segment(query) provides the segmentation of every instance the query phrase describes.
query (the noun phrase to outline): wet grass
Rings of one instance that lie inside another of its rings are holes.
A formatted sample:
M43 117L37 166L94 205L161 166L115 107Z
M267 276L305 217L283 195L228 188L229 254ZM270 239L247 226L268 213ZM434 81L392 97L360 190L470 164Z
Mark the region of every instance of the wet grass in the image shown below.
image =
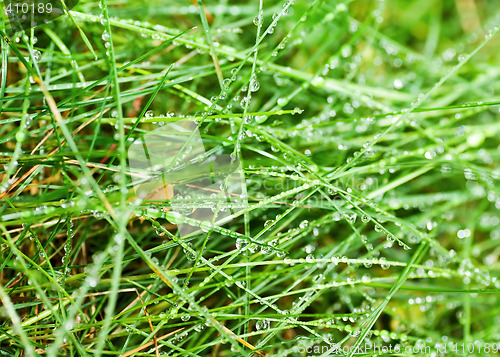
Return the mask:
M279 356L330 355L337 347L398 346L403 355L411 355L408 349L430 348L428 355L446 347L448 354L493 355L500 337L499 226L500 209L498 15L494 2L438 1L380 1L210 2L105 1L81 1L69 14L22 35L1 27L11 40L1 42L0 160L1 302L0 352L10 356L243 356L260 355ZM163 125L184 119L196 120L206 148L228 152L243 163L249 205L222 227L201 223L201 233L188 238L180 236L165 203L136 201L126 155L130 142ZM392 354L371 349L366 355Z

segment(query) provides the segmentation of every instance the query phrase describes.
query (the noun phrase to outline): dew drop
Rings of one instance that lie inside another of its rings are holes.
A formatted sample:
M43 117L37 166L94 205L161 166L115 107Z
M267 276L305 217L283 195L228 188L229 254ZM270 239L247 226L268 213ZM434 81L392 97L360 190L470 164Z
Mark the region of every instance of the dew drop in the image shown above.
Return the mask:
M181 320L185 322L189 320L191 317L190 315L186 314L181 316Z
M41 52L37 50L33 50L33 57L34 61L38 62L39 61L41 56Z
M238 250L242 250L245 249L248 244L248 243L245 239L239 238L236 241L236 247Z
M299 228L303 229L308 227L309 223L307 220L303 220L299 225Z
M255 326L256 330L260 331L263 330L267 330L269 328L270 324L268 320L267 319L263 319L258 321L257 322Z
M262 26L264 18L263 19L263 15L262 10L253 20L254 25L257 26Z
M258 91L260 87L260 83L254 78L252 78L251 82L250 80L250 85L249 87L251 92L256 92Z
M101 38L102 36L102 40L106 42L109 41L110 37L109 33L105 30L102 35Z
M277 104L281 107L285 106L288 102L289 101L285 98L280 98L277 100Z

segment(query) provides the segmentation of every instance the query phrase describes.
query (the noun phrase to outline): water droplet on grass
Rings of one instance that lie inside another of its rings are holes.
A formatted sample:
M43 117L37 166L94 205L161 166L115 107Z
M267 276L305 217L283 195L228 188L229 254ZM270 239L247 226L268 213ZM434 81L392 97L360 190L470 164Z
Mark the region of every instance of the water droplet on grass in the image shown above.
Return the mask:
M382 269L387 270L390 266L391 265L387 262L385 257L381 257L379 260L380 266L381 264Z
M186 314L181 316L181 320L185 322L189 320L191 317L190 315Z
M289 101L285 98L280 98L277 100L277 104L281 107L285 106L288 102Z
M33 57L34 61L38 62L39 61L41 56L41 52L37 50L33 50Z
M311 82L312 85L316 87L320 87L324 85L325 83L325 81L323 77L315 77Z
M254 78L252 78L252 80L250 82L250 91L252 92L256 92L258 91L260 87L260 83Z
M268 329L270 325L269 321L267 320L268 319L258 320L255 326L256 330L258 330L259 331Z
M236 248L239 250L245 249L248 244L248 243L245 239L239 238L236 241Z
M102 40L106 42L109 41L110 37L109 33L105 30L102 35Z
M428 151L426 152L425 153L425 158L430 160L434 158L435 156L436 158L436 152L434 151Z

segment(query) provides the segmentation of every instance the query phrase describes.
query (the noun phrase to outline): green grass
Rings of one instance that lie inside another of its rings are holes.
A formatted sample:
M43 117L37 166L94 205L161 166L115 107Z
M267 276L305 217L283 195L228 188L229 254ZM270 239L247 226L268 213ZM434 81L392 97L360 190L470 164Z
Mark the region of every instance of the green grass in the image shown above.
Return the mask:
M365 355L411 355L405 348L431 348L415 355L440 355L436 345L451 355L494 355L492 344L500 342L500 249L500 123L499 15L495 1L297 1L293 3L206 1L82 1L67 14L23 34L11 32L4 18L0 27L9 39L1 41L0 124L0 314L0 353L7 356L281 356L330 355L336 346L399 346L401 353L369 351ZM130 142L168 123L187 119L197 121L206 150L221 150L241 160L248 190L248 206L223 227L200 221L199 235L180 237L166 203L135 201L127 154Z

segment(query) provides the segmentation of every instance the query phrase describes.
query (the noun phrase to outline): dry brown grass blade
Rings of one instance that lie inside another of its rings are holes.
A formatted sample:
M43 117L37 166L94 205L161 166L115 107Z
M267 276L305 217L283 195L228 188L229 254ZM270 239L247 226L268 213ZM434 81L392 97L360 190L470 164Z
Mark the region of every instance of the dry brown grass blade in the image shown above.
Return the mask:
M34 75L34 80L40 87L50 109L56 121L60 126L64 125L63 120L56 103L54 99L39 77ZM116 214L113 208L102 192L99 192L98 195L105 207L108 211L112 217L116 218ZM94 117L95 118L100 116L100 113Z
M34 172L36 171L41 164L37 164L29 170L23 176L19 178L5 191L0 194L0 200L8 194L16 187ZM79 126L72 134L73 137L75 135L95 120L101 115L110 110L107 108L101 113L96 114L95 116L91 118L87 121ZM43 144L43 142L47 140L49 136L53 134L54 130L50 129L40 143L32 150L31 155ZM60 148L67 141L63 140L60 146L53 149L47 156L47 158L41 160L42 162L49 160L52 155L57 152ZM20 168L13 177L15 178L20 171ZM59 115L60 121L62 119L59 113ZM57 109L57 106L54 107Z
M253 351L260 356L266 357L267 355L266 353L260 350L257 350L257 348L248 342L243 339L239 337L233 332L224 326L219 323L218 321L213 318L211 319L225 330L224 331L233 336L234 336L234 339Z
M138 352L154 344L154 342L152 341L138 347L124 354L120 355L120 357L127 357L133 355ZM160 341L166 338L183 330L185 328L181 328L179 329L162 336L158 338L157 337L157 341Z
M41 227L44 226L48 226L56 224L60 221L58 220L54 220L46 222L37 224L30 225L31 228ZM22 228L18 228L12 229L8 231L2 232L2 235L15 233L20 232L21 232L25 229L21 227ZM71 216L71 221L92 217L94 216L92 215L82 215L84 216L72 217ZM15 238L13 241L15 242Z
M213 15L209 12L207 8L204 5L204 10L206 18L208 23L211 24L213 23L214 19ZM196 0L191 0L191 3L196 6L198 6L198 4Z
M154 328L152 324L150 317L149 319L149 314L142 298L141 294L136 290L137 295L140 300L142 305L143 305L143 309L149 325L150 327L151 332L154 332ZM156 356L159 357L158 341L157 340L156 334L153 334L153 340L155 347Z

